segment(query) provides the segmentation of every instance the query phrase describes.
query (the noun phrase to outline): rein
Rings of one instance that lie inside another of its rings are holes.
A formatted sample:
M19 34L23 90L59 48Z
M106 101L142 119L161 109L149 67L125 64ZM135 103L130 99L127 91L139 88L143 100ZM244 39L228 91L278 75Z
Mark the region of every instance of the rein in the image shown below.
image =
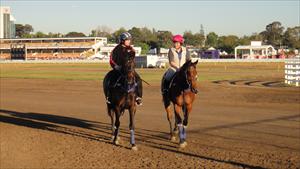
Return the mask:
M141 78L141 80L149 86L151 86L149 83Z

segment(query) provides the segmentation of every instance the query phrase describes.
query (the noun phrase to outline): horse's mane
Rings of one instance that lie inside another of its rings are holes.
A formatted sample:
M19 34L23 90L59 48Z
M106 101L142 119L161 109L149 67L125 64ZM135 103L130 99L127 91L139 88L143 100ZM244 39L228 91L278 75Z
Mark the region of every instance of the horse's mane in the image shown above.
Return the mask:
M193 62L190 60L185 63L184 64L181 68L179 72L182 73L186 72L186 71L191 64Z
M126 59L128 60L133 59L135 58L135 54L136 54L134 49L132 49L134 48L130 46L126 46L124 50L125 50L126 55Z

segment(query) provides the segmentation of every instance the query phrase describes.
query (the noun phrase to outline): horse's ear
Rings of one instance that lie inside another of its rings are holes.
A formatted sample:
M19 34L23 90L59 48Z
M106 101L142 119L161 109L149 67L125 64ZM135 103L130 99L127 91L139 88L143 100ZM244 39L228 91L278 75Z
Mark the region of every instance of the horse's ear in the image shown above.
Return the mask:
M198 62L198 58L196 61L191 64L197 65Z

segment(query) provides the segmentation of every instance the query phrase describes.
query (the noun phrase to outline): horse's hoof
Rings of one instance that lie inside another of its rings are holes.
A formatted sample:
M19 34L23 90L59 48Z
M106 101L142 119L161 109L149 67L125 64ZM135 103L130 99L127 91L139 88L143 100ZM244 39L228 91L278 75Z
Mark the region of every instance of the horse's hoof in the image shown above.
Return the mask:
M182 144L181 142L179 146L181 148L185 148L187 146L187 142L185 140Z
M120 138L118 136L117 139L112 142L116 145L119 145L120 143Z
M175 136L171 136L170 140L172 141L170 142L175 142L176 141L176 137Z
M122 139L118 136L116 140L119 141ZM116 136L112 136L112 141L114 141L115 137Z
M138 150L137 146L135 145L133 146L132 146L131 150L136 151Z

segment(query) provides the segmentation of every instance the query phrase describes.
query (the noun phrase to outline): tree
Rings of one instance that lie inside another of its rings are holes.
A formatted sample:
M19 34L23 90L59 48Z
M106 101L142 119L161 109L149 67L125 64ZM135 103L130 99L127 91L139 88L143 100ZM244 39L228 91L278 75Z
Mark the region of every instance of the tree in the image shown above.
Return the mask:
M263 41L264 40L262 35L257 33L254 33L249 37L251 41Z
M150 48L148 44L146 43L140 42L133 45L138 46L142 48L141 54L147 54Z
M123 27L121 27L121 28L115 31L112 35L111 39L109 39L109 42L114 43L119 43L119 37L122 33L128 31Z
M36 38L47 38L48 36L48 35L40 31L36 32L33 36Z
M206 42L206 46L213 47L217 47L218 43L218 35L214 32L209 32L211 33L207 34Z
M158 47L159 48L169 48L173 45L172 38L173 35L172 34L170 31L159 31L155 34L157 34L157 38L158 42L157 41Z
M250 45L251 44L251 40L249 36L244 36L240 38L239 37L238 44L239 45Z
M261 32L262 37L263 36L267 43L276 47L279 47L281 45L283 38L283 34L284 28L281 24L280 22L276 21L269 24L266 26L266 31Z
M234 49L238 44L239 38L237 36L233 35L228 35L230 36L221 36L218 41L218 48L220 48L220 49L232 54L234 50Z
M287 28L287 29L284 34L284 45L286 45L291 48L293 48L300 49L300 26L298 26L291 28Z
M86 35L84 33L80 32L70 32L66 34L65 37L86 37Z
M136 27L134 27L129 30L128 31L131 35L133 37L132 42L134 44L136 44L144 42L145 39L143 39L142 33L140 29Z
M128 31L132 36L133 38L133 43L137 46L141 46L142 48L142 53L145 54L149 51L150 48L157 48L158 46L158 41L157 36L154 29L152 31L146 27L140 28L134 27Z
M24 30L26 34L28 34L34 31L33 27L31 25L27 24L24 25Z
M152 45L152 42L157 42L158 38L157 40L157 36L155 30L152 30L152 31L146 27L144 27L140 29L141 34L142 36L141 35L141 40L146 43L150 46L151 43Z
M62 34L60 33L55 33L49 32L47 36L50 38L55 38L62 37Z
M151 30L145 27L143 28L141 28L142 38L142 40L145 44L146 42L149 47L149 49L153 49L158 47L158 40L157 35L154 29Z
M193 46L194 46L194 42L193 33L190 31L185 31L183 35L183 36L185 40L185 44L188 46L192 45Z
M17 24L15 25L16 31L16 36L18 37L25 38L23 37L27 37L31 34L30 33L34 31L33 27L31 25L27 24L23 25L21 24Z
M194 46L200 48L200 47L204 47L205 43L205 35L201 33L197 33L195 34L194 35L194 44L195 42Z
M98 27L90 32L92 33L88 36L95 37L107 37L109 40L112 36L112 29L110 27L103 25L101 26L96 26Z
M201 33L196 33L194 34L190 31L186 31L183 36L185 40L185 44L188 46L192 46L200 48L201 47L203 47L203 43L205 40L205 36Z

